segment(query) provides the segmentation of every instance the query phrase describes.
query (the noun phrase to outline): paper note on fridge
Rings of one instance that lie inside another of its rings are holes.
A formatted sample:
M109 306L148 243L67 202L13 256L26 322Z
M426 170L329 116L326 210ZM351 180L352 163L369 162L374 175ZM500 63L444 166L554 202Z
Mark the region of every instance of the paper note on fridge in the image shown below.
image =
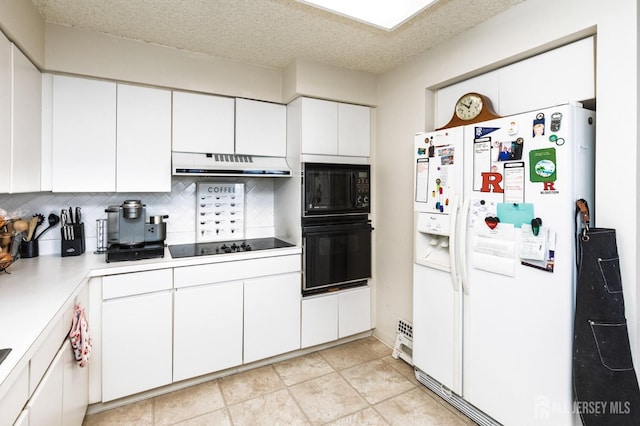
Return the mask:
M547 228L540 227L537 235L534 235L531 225L527 224L522 224L521 228L522 232L522 243L520 251L520 259L542 260L546 260L547 237L549 232Z
M503 275L511 276L515 276L516 254L515 231L513 224L507 224L501 223L494 229L477 227L471 238L471 248L472 266L475 268Z

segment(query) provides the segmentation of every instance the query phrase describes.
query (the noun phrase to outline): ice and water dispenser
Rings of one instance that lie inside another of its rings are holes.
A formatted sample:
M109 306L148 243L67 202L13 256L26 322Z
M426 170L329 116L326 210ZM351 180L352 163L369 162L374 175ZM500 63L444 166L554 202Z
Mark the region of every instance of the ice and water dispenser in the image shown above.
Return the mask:
M450 255L450 215L424 212L417 211L415 221L415 262L422 265L442 270L449 271L451 266Z

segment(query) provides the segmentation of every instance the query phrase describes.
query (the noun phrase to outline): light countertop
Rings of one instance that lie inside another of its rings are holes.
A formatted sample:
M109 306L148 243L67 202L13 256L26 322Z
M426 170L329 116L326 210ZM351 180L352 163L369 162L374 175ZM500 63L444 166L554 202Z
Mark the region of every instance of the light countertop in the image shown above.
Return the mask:
M73 300L92 277L221 262L237 261L257 258L296 254L302 253L300 246L276 249L176 259L172 258L167 247L164 258L106 263L103 256L88 252L80 256L62 257L56 255L42 256L30 259L20 259L7 269L8 273L0 272L0 348L12 348L11 352L0 366L0 399L4 396L10 386L29 361L37 349L36 342L47 334L52 323Z

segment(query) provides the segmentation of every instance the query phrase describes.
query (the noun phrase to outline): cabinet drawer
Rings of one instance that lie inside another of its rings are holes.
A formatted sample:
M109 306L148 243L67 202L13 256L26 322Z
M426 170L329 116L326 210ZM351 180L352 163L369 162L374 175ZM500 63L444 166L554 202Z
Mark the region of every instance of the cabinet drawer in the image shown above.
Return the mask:
M249 278L294 272L299 272L301 267L299 255L289 255L287 256L282 256L263 258L194 266L187 267L175 268L174 273L175 288L185 287L220 282L241 280Z
M117 275L107 276L103 277L103 288L102 292L103 300L148 293L164 290L168 290L172 288L172 269L157 270Z

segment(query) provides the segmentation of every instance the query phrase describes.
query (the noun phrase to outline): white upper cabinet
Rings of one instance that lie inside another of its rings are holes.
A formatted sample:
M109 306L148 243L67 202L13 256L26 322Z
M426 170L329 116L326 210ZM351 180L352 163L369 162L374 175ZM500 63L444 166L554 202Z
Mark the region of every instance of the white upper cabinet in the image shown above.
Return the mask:
M5 193L10 192L11 186L11 148L12 144L11 139L11 42L0 32L0 148L4 155L0 155L0 192Z
M338 105L338 156L349 156L370 157L370 107L340 103Z
M338 104L334 102L309 98L301 98L301 153L306 154L337 155L338 151Z
M114 192L116 188L116 83L57 75L53 77L52 138L52 191L57 192ZM139 161L146 161L142 157Z
M239 154L282 157L286 156L286 105L237 98L235 106L235 152Z
M300 134L288 135L293 143L299 139L302 154L354 157L370 157L370 107L354 105L302 97L296 100L291 104L293 111L289 129Z
M128 85L117 84L117 167L116 188L117 192L171 192L171 92L167 90Z
M42 87L42 81L40 72L22 53L19 49L0 34L0 147L2 154L0 161L0 193L35 192L41 190L41 157L42 143L41 139Z
M173 135L172 150L180 152L216 153L234 154L234 132L235 100L231 98L193 93L173 91Z

